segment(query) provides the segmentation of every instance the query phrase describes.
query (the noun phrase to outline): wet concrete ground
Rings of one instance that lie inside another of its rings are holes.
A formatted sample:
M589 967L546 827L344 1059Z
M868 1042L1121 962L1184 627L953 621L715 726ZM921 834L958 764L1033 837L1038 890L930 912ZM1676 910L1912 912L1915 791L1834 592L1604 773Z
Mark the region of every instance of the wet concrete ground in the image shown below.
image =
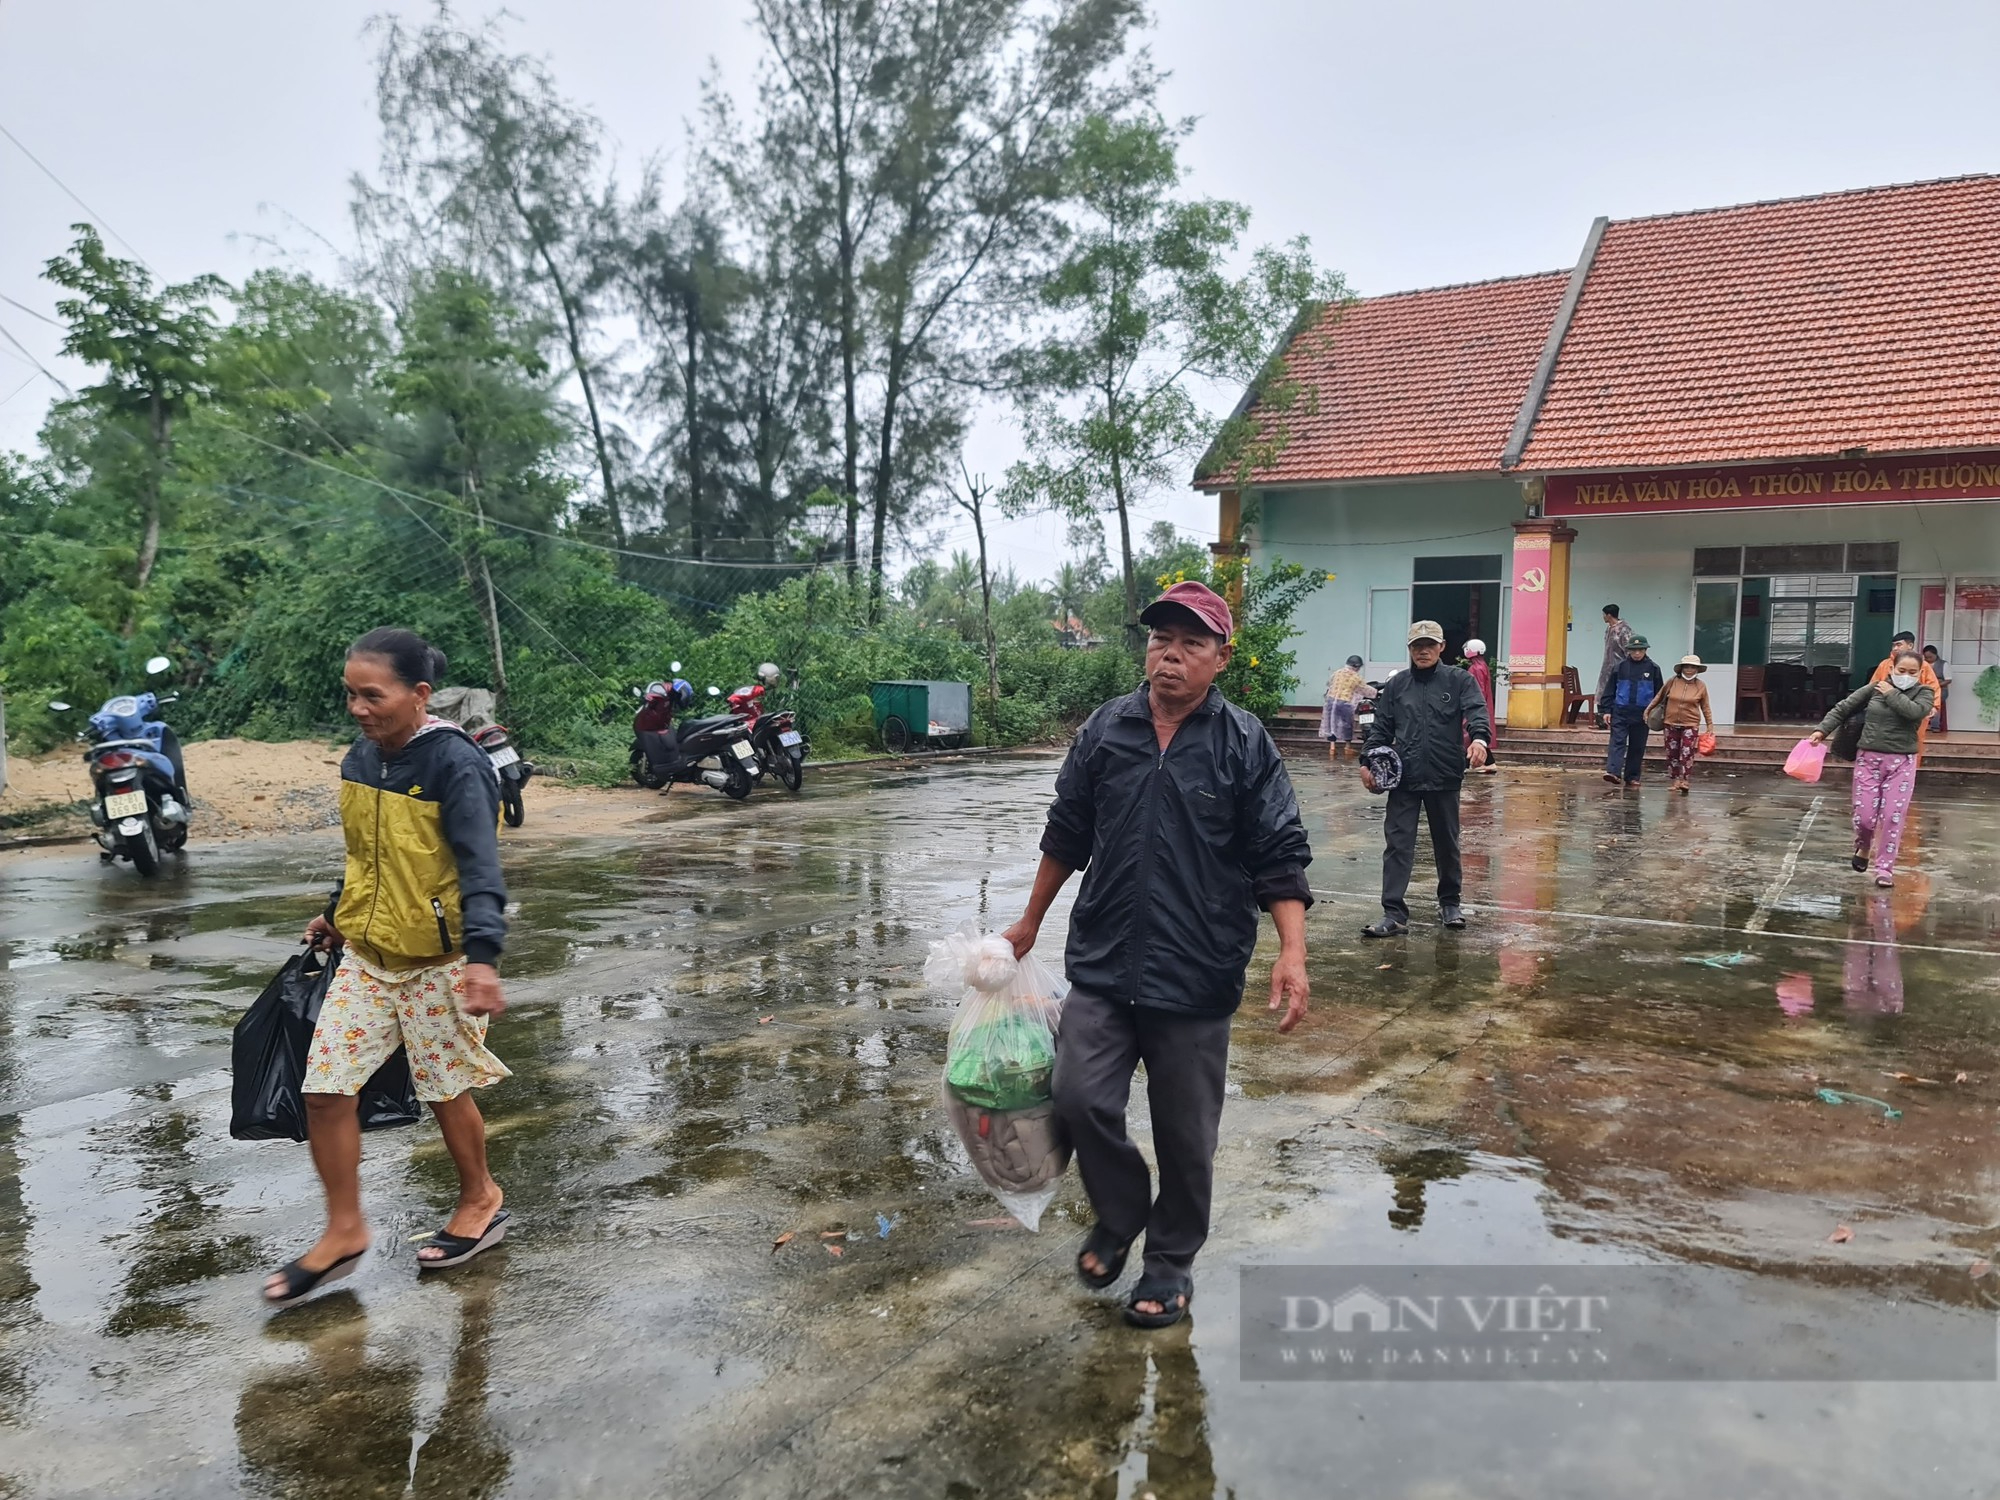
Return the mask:
M2000 804L1920 791L1901 885L1879 894L1848 869L1844 800L1777 780L1633 795L1563 772L1517 769L1467 788L1469 932L1440 933L1423 898L1410 939L1369 946L1382 803L1309 761L1294 768L1314 841L1313 1017L1289 1040L1255 1007L1238 1018L1212 1237L1189 1326L1146 1336L1069 1277L1085 1208L1073 1173L1038 1236L1000 1226L935 1102L949 1003L921 986L925 941L964 915L1002 926L1023 901L1055 761L1035 758L812 785L802 800L686 797L620 839L508 846L517 933L495 1045L517 1076L483 1096L517 1234L460 1274L418 1281L410 1239L442 1221L454 1180L433 1126L369 1138L364 1173L377 1247L359 1275L316 1301L274 1316L258 1306L258 1275L311 1242L319 1204L304 1148L227 1137L229 1026L289 951L338 857L324 837L201 850L155 885L68 849L0 870L0 1496L1010 1496L1989 1495L2000 1454L2000 1394L1992 1383L1253 1384L1239 1378L1238 1269L1268 1262L1567 1264L1632 1261L1717 1269L1741 1309L1723 1342L1803 1336L1847 1318L1883 1349L1992 1312L1969 1268L2000 1240L1994 1105L2000 1100ZM1904 1116L1814 1101L1821 1084L1891 1100Z

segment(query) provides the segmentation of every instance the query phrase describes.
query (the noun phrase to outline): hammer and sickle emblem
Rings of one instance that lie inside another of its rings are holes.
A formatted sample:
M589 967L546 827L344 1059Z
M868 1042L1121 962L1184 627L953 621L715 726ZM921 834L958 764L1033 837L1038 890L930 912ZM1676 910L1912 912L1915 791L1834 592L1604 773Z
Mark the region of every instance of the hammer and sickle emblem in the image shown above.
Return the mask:
M1538 567L1531 567L1523 571L1520 587L1524 593L1539 593L1545 591L1547 583L1546 571Z

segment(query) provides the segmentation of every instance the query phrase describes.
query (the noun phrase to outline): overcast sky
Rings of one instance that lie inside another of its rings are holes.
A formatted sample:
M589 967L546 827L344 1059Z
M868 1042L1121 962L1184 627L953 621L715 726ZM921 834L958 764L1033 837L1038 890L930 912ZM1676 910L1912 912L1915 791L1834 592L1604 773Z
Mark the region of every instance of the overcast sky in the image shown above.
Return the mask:
M1152 52L1169 73L1167 108L1201 119L1187 154L1195 190L1248 202L1258 239L1310 235L1318 255L1364 294L1569 266L1594 215L1625 216L2000 169L2000 3L1989 0L1211 0L1157 0ZM348 174L376 160L366 17L387 7L419 14L429 6L326 0L303 6L262 0L0 0L0 122L166 280L214 271L234 279L282 252L324 274L334 267L316 234L345 247ZM756 59L741 0L510 0L519 46L547 54L568 93L601 115L627 168L680 144L710 58L739 86ZM37 273L85 213L9 142L0 138L0 295L49 315L54 298ZM51 388L0 338L0 446L29 447ZM1000 550L1029 577L1047 576L1064 551L1059 525L1025 520L1005 528ZM79 374L56 358L59 330L1 301L0 325L66 380ZM1014 455L1006 422L991 420L976 434L972 463L997 475ZM1163 495L1151 509L1212 537L1213 505L1199 497Z

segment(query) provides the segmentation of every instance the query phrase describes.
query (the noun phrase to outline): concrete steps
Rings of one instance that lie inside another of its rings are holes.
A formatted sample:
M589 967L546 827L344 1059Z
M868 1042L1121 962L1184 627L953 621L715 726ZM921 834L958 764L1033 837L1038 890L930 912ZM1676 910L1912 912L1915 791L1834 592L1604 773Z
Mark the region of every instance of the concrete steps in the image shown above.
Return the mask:
M1516 729L1502 725L1496 750L1501 763L1546 764L1601 774L1608 745L1609 731L1594 728ZM1780 773L1791 748L1812 729L1811 724L1742 725L1718 731L1716 753L1699 759L1697 771L1739 775ZM2000 735L1963 730L1931 738L1923 766L1924 779L2000 791ZM1317 738L1318 714L1301 708L1287 708L1273 725L1274 736L1288 756L1325 755L1325 745ZM1662 735L1655 731L1650 737L1645 762L1648 776L1664 777L1665 759ZM1845 785L1851 776L1851 766L1829 758L1821 781Z

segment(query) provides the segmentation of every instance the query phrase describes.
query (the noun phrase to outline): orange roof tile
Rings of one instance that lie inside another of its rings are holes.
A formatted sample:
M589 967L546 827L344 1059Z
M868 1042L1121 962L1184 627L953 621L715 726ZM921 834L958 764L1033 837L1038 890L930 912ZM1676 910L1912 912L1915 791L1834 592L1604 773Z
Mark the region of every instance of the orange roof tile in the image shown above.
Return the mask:
M1250 482L1261 485L1407 475L1499 471L1500 458L1569 278L1564 271L1366 298L1333 308L1291 345L1291 372L1314 397L1310 408L1304 395L1286 419L1290 436L1272 467L1254 472ZM1224 482L1212 476L1196 480L1201 488L1220 488Z
M1578 470L1827 456L1855 446L1886 452L2000 446L2000 176L1987 175L1611 223L1601 243L1519 467L1524 470Z

